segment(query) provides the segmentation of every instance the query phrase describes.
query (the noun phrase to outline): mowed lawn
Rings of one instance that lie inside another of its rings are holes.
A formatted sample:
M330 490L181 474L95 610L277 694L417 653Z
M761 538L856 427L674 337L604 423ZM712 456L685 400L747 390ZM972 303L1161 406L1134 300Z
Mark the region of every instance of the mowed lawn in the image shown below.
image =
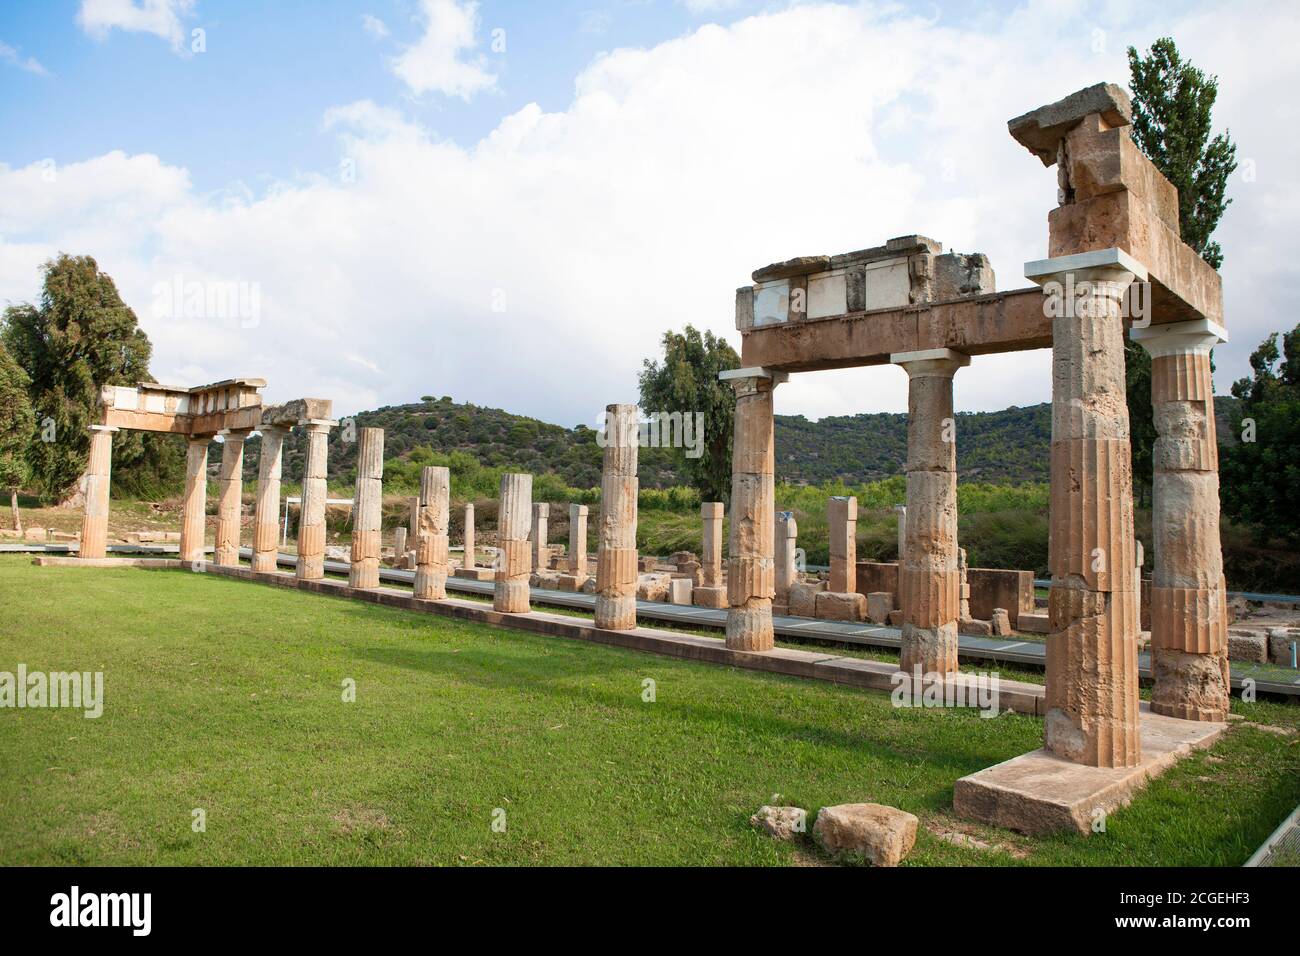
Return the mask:
M1011 714L983 720L975 712L895 709L885 695L686 662L186 572L33 567L27 557L0 557L0 671L104 671L105 706L98 720L67 710L0 710L0 864L684 864L781 865L826 863L810 842L783 845L753 831L747 819L764 802L792 803L810 809L841 802L877 801L918 813L924 825L908 864L1240 864L1300 800L1300 734L1300 708L1275 704L1237 705L1242 713L1274 730L1239 722L1213 750L1186 761L1109 820L1105 834L1035 839L955 821L951 813L953 783L961 776L1040 745L1041 720ZM955 831L977 840L958 846L938 835ZM193 810L205 811L206 831L192 830ZM356 702L342 700L348 679L356 682ZM655 681L655 701L642 700L647 677Z

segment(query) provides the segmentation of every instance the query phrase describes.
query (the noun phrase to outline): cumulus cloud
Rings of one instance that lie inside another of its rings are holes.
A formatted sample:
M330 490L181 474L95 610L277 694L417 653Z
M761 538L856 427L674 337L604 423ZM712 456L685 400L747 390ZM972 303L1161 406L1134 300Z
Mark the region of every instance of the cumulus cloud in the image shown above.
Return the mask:
M17 49L0 40L0 60L25 71L42 76L48 76L49 74L46 68L34 57L23 57Z
M420 94L432 91L468 100L477 93L494 88L496 84L496 77L485 68L482 55L472 55L477 46L478 4L475 0L421 0L420 15L424 30L422 37L392 61L392 70L415 93Z
M181 49L184 39L182 21L192 14L196 0L82 0L77 16L77 21L84 31L96 38L103 39L114 29L152 34L168 41L174 49Z
M306 395L334 398L338 414L437 393L564 423L592 422L605 403L636 400L636 373L665 330L692 323L740 342L732 320L734 292L756 267L791 256L846 251L921 232L957 250L989 253L1002 289L1024 287L1022 264L1046 255L1046 213L1055 201L1056 177L1006 135L1006 119L1101 79L1125 79L1124 46L1172 32L1187 55L1222 78L1217 123L1230 127L1256 172L1251 182L1235 178L1223 226L1225 297L1233 343L1216 351L1219 388L1246 371L1246 356L1268 330L1295 323L1283 299L1295 269L1288 249L1300 197L1292 171L1300 165L1300 142L1276 133L1273 90L1294 87L1300 65L1287 57L1257 58L1262 38L1290 35L1297 20L1289 5L1261 6L1252 16L1225 20L1207 8L1110 11L1102 52L1091 33L1095 10L1032 2L998 21L957 24L862 7L803 6L698 30L648 49L623 49L598 57L576 79L573 101L556 113L532 103L502 118L492 133L473 143L448 142L392 106L364 100L337 106L322 119L326 134L339 138L340 166L280 183L260 196L200 194L166 157L114 154L56 168L0 168L0 300L30 299L39 291L35 265L58 249L93 254L120 285L155 344L154 370L161 379L190 384L238 375L266 376L271 401ZM906 375L888 367L797 375L778 391L778 411L812 416L906 409ZM1044 401L1051 395L1048 352L978 357L956 377L957 406L971 411ZM179 277L185 282L257 285L257 319L225 314L179 315L155 308L158 292Z
M380 19L369 13L362 15L362 24L365 32L376 38L381 39L385 38L389 36L389 30L385 23Z

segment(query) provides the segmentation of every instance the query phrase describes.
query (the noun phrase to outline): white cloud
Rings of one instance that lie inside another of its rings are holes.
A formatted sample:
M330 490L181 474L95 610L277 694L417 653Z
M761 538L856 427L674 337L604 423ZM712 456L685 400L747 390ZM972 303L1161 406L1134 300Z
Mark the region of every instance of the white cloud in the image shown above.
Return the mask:
M363 30L375 38L383 39L389 36L389 30L385 23L380 19L368 13L362 16Z
M0 40L0 60L25 71L42 76L48 76L49 74L46 68L34 57L22 57L19 50Z
M735 8L739 5L740 0L677 0L680 4L684 6L693 14L697 15Z
M152 34L168 41L173 48L180 51L184 41L183 20L192 14L196 0L83 0L77 15L77 21L84 31L98 39L104 39L112 29Z
M486 69L481 55L465 58L477 47L478 3L473 0L421 0L421 16L425 31L421 39L392 61L392 70L417 94L433 91L467 100L477 93L494 88L496 77Z
M1296 86L1300 65L1291 57L1258 58L1264 39L1294 33L1297 16L1286 3L1259 7L1250 17L1222 18L1209 6L1174 16L1161 6L1108 8L1108 52L1093 52L1089 8L1032 1L1004 20L956 24L840 6L802 6L721 26L708 25L670 43L601 55L575 81L575 99L561 112L525 105L476 144L443 141L392 107L364 100L330 109L323 122L342 148L341 168L281 183L261 196L200 194L167 158L117 153L59 167L52 183L36 165L0 172L0 301L30 299L38 293L37 263L59 249L95 255L136 309L155 346L154 372L182 385L240 375L266 376L270 401L306 395L334 398L338 414L438 393L570 424L592 420L608 402L636 400L636 374L664 330L692 323L740 342L733 324L733 293L757 266L796 255L841 252L919 231L957 250L989 253L1002 289L1026 287L1021 265L1046 254L1046 214L1055 201L1055 177L1006 135L1006 119L1101 79L1125 79L1124 46L1171 32L1187 56L1222 78L1217 124L1230 129L1258 170L1255 182L1234 181L1223 227L1225 295L1233 343L1216 351L1219 391L1247 370L1246 356L1268 331L1296 322L1286 299L1296 272L1289 250L1299 199L1300 140L1283 135L1276 90ZM877 368L798 375L778 391L778 411L814 415L906 410L906 377L896 368ZM1044 401L1051 397L1048 352L976 357L956 378L957 406L971 411ZM179 275L196 281L257 283L262 314L251 328L227 317L175 319L152 315L153 288Z

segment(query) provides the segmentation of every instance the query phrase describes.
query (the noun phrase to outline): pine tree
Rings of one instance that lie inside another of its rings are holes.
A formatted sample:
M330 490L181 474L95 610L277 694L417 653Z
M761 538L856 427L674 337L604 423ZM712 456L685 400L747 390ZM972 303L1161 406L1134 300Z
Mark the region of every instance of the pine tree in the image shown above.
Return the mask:
M1226 197L1227 179L1236 168L1236 147L1226 132L1210 137L1218 81L1182 59L1172 38L1159 38L1142 58L1133 46L1128 49L1133 112L1132 138L1147 158L1178 189L1180 238L1217 270L1224 258L1219 243L1210 239L1231 200ZM1151 403L1151 360L1145 349L1131 341L1126 343L1126 380L1131 432L1132 464L1135 487L1145 498L1150 489L1153 464L1152 450L1156 434Z

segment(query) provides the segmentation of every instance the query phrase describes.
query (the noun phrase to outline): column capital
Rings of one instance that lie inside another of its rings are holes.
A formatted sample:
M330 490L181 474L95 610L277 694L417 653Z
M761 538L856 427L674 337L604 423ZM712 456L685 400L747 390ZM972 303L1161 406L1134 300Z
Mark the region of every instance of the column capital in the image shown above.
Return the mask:
M88 426L88 430L92 432L98 432L111 434L119 431L121 429L117 426L113 426L98 424L93 424Z
M212 434L204 434L196 435L192 434L186 436L187 442L192 445L200 445L207 446L212 442L215 436Z
M752 380L768 380L772 386L788 381L788 373L756 366L725 370L719 373L719 380L735 384L737 381Z
M1148 272L1145 266L1122 249L1113 247L1065 256L1027 262L1024 268L1025 277L1040 285L1060 281L1069 275L1075 281L1090 281L1105 280L1126 285L1135 278L1141 281L1148 281Z
M947 348L931 349L897 353L891 353L890 362L900 366L912 377L952 377L959 368L970 365L970 356Z
M252 433L254 429L222 429L216 433L224 442L237 441L246 441Z
M307 419L298 424L303 427L309 432L327 432L332 428L338 425L338 420L322 419Z
M1190 321L1132 328L1129 336L1144 347L1153 358L1174 355L1208 354L1215 345L1228 342L1228 333L1223 327L1207 319L1200 319Z

